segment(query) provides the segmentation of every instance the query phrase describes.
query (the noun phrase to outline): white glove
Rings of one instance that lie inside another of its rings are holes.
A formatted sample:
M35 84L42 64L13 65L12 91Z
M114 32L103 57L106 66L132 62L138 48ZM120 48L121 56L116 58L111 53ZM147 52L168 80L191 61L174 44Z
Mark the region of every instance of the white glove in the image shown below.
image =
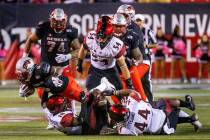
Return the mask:
M163 127L164 132L168 135L175 133L175 132L174 128L169 128L167 124L167 122Z
M19 96L22 97L27 97L33 94L34 94L35 90L32 86L32 88L27 85L23 84L21 84L20 87L19 92Z
M57 57L56 55L55 59L57 63L62 63L72 58L71 54L65 54L67 55L63 54L57 54Z

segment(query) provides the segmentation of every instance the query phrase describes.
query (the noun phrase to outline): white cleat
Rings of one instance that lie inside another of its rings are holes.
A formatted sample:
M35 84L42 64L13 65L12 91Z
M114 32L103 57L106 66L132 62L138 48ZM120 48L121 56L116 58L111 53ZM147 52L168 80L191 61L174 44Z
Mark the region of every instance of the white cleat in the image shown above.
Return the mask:
M101 80L101 84L102 83L106 85L106 89L104 90L115 90L115 86L109 82L107 78L105 77L104 76Z
M194 127L195 132L196 132L200 129L202 128L202 124L201 123L198 119L198 116L195 112L191 117L192 121L193 119L192 124Z
M54 130L54 126L49 122L48 126L45 128L48 130Z

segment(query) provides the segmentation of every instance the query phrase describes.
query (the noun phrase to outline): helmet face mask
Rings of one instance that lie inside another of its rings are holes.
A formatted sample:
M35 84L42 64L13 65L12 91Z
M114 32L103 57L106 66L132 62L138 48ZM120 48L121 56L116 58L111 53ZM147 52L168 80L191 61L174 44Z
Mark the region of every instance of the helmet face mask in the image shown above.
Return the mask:
M118 37L119 37L126 33L127 25L127 21L124 15L122 14L115 14L112 20L114 35Z
M109 114L111 119L117 122L119 122L124 121L126 116L129 112L129 110L122 105L120 104L114 104L116 105L112 105L109 109Z
M24 57L20 59L19 59L17 63L16 64L16 72L18 80L22 83L26 83L29 82L33 72L34 68L34 63L32 59L28 57Z
M47 107L51 114L52 113L54 115L55 115L66 110L67 105L67 101L65 97L57 95L52 95L48 100L46 104Z
M103 17L99 18L97 25L96 33L97 35L97 41L101 47L103 47L107 44L109 39L112 37L113 29L111 21L111 18L107 16L101 16Z
M49 17L51 27L53 28L56 33L60 33L61 32L66 28L67 20L67 16L64 12L63 9L57 8L50 14L50 19Z

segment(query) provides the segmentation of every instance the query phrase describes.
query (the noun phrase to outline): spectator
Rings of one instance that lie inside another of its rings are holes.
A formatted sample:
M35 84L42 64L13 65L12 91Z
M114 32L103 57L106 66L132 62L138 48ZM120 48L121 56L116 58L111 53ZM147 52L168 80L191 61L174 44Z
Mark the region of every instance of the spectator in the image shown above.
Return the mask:
M208 69L208 78L210 78L210 58L209 54L210 48L210 40L209 40L207 35L205 34L200 38L202 39L199 39L197 44L195 48L194 47L196 57L198 60L199 65L198 78L197 83L198 83L202 82L200 81L202 77L203 73L206 68Z
M157 43L157 47L153 49L153 53L155 54L155 78L154 83L160 82L161 83L165 83L166 81L165 82L166 77L165 70L165 56L168 52L168 46L167 48L168 42L168 41L163 32L161 27L159 27L158 26L156 35ZM159 80L158 78L158 74L159 70L161 73L161 78L163 78Z
M172 81L174 78L175 73L174 73L177 68L176 66L175 68L177 62L180 62L180 67L182 76L181 78L181 82L187 83L186 73L185 64L185 58L184 58L186 54L186 41L184 37L180 35L180 29L179 25L176 25L170 41L169 40L169 45L172 49L172 55L171 70L170 77Z

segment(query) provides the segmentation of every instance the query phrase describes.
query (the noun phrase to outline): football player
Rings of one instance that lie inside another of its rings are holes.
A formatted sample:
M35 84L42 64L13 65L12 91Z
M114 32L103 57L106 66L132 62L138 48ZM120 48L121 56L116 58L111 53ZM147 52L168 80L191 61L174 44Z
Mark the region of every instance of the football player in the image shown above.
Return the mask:
M108 114L105 110L105 114L102 113L103 109L102 110L102 106L106 105L106 103L104 99L103 99L99 96L102 91L109 89L113 89L114 87L106 78L102 78L101 80L101 84L91 91L85 93L89 95L87 102L83 102L82 105L82 109L80 112L80 116L78 116L73 112L71 103L71 99L61 95L57 94L48 97L48 94L43 94L41 103L45 113L46 113L49 120L55 129L56 129L66 134L98 134L101 129L102 126L107 123L107 119L104 115ZM100 120L105 118L105 123L104 121L101 125ZM101 114L100 116L97 114Z
M143 33L137 24L133 21L135 17L135 10L133 6L132 5L124 4L120 6L119 6L117 10L117 13L123 14L126 17L128 24L127 28L131 30L133 30L133 32L136 32L139 36L139 48L142 54L143 58L143 63L141 63L137 66L140 78L142 81L143 86L144 90L145 93L149 101L153 101L153 95L149 93L151 93L152 92L147 92L147 88L148 86L150 90L151 89L149 83L142 80L144 76L148 74L150 66L150 64L149 57L146 55L144 45L144 37ZM148 77L148 80L150 80L150 77Z
M117 63L121 70L126 82L127 87L129 88L133 88L133 86L130 78L130 74L124 59L125 47L122 41L119 39L113 36L113 28L111 22L111 18L107 16L102 16L98 21L96 31L93 31L89 32L83 43L82 47L81 47L79 52L78 59L77 71L81 73L82 73L82 64L87 51L89 51L91 55L91 64L86 82L86 87L89 91L90 90L95 87L100 83L100 79L103 77L107 77L107 78L116 88L117 89L122 89L122 83L120 79L118 71L117 71L115 63L117 62Z
M112 21L113 27L114 36L115 36L121 39L126 47L126 49L125 60L130 72L134 88L139 93L141 94L143 100L146 101L147 99L147 98L144 92L138 71L137 66L135 66L142 62L142 55L139 49L139 39L138 34L137 34L132 30L128 30L127 27L127 21L124 15L122 14L115 14L113 17ZM118 70L121 72L118 66ZM123 77L122 79L123 83L124 83Z
M166 100L160 99L153 107L148 103L143 101L137 92L133 90L121 90L119 91L115 91L109 92L105 90L104 95L115 95L121 97L121 104L116 104L110 107L109 112L110 116L114 121L119 122L116 126L119 134L132 135L137 135L145 133L154 134L171 134L175 133L177 123L192 123L194 126L196 131L203 126L200 123L196 114L186 116L187 112L181 111L176 107L185 107L194 110L195 106L192 100L192 97L188 95L186 97L186 101L175 99L171 100L165 99ZM183 117L184 113L186 115Z
M73 50L77 50L80 48L80 44L78 38L78 30L70 25L68 24L67 20L68 18L63 9L57 8L50 13L49 21L41 22L40 21L36 28L36 32L31 34L28 38L25 45L25 52L22 57L28 56L29 52L30 52L32 43L41 40L41 62L46 62L50 65L56 68L56 71L61 74L63 72L63 68L68 67L69 63L69 59L77 55L77 51L73 51L75 52L70 54ZM40 98L41 98L43 91L39 89L38 94Z

